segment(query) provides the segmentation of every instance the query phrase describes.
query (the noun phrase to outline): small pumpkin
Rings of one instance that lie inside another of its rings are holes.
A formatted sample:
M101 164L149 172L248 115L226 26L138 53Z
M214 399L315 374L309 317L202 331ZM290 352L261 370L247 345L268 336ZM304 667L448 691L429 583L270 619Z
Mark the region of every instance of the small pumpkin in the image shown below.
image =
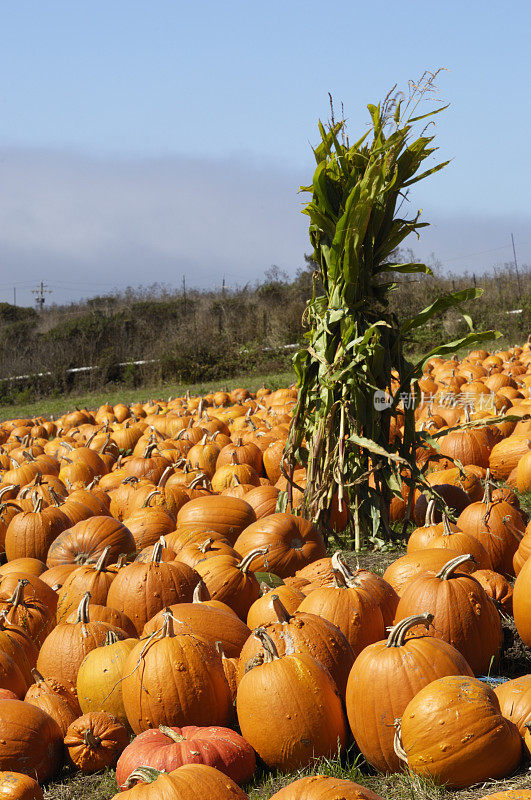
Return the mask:
M116 764L118 758L129 742L129 734L126 728L108 712L90 712L73 721L67 730L64 742L69 760L84 773L91 773Z

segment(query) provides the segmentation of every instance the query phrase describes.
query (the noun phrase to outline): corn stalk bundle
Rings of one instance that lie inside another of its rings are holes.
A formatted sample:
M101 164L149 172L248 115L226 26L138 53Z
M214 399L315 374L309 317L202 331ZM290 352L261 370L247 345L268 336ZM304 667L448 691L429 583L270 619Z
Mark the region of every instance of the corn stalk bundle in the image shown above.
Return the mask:
M388 298L400 274L433 273L424 263L397 263L395 256L404 239L428 224L420 221L420 212L408 220L399 214L410 186L445 167L447 161L423 170L423 162L435 153L434 135L426 132L432 117L444 108L417 115L419 101L433 89L433 74L427 73L418 85L411 85L408 99L390 93L382 105L368 105L371 122L365 134L351 146L343 121L319 124L320 142L314 150L317 165L311 185L300 189L312 195L303 212L310 217L309 233L316 265L313 293L305 312L305 344L293 358L299 393L282 465L289 489L278 505L284 508L294 487L293 472L298 464L306 466L307 480L300 513L318 522L325 534L330 533L329 516L333 503L340 511L346 502L351 520L341 542L344 547L354 541L358 548L364 538L380 541L389 537L389 503L393 494L399 494L402 480L417 482L420 478L415 461L415 449L420 443L414 427L414 406L408 399L427 359L494 336L492 332L474 333L436 348L414 364L405 359L403 347L408 336L435 315L480 295L481 289L458 291L441 298L412 318L401 321L389 309ZM390 427L399 407L405 418L403 438L390 440ZM412 138L420 123L423 128L417 138Z

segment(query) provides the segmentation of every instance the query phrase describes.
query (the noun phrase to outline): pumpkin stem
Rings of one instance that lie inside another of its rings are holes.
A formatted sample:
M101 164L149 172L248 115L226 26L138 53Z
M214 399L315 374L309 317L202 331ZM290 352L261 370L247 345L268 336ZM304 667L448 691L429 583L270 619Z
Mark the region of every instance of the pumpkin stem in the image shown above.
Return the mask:
M200 603L210 599L210 595L208 591L207 587L204 581L200 580L197 584L194 590L193 594L192 603Z
M32 497L33 507L33 513L39 513L42 511L43 501L43 497L38 495L37 492L34 492Z
M95 735L93 731L89 728L90 729L85 730L83 736L83 740L84 744L92 750L96 750L100 747L101 743L101 738Z
M171 637L175 635L173 623L173 616L170 608L166 607L163 612L163 624L161 633L160 638Z
M142 505L141 508L145 508L149 507L150 502L152 498L156 495L160 493L158 489L156 489L151 492L148 495Z
M118 637L115 631L111 630L108 630L105 639L104 646L106 646L114 644L119 641Z
M151 563L156 564L160 564L162 555L162 544L159 539L154 545L151 559Z
M487 513L492 502L491 497L491 488L490 473L490 469L487 469L485 479L485 489L483 498L481 502L487 506Z
M199 551L202 553L206 553L212 549L212 544L214 543L214 539L210 538L206 540L199 546Z
M152 442L146 446L143 456L144 460L152 457L152 453L156 450L158 446L158 442Z
M217 652L218 652L222 659L226 657L223 646L222 642L218 640L219 641L215 641L215 648Z
M394 722L395 731L393 744L395 753L399 759L407 763L407 755L405 751L402 743L401 732L401 719L396 719Z
M11 465L15 467L16 468L20 468L20 464L17 460L12 457L10 457Z
M91 593L87 591L83 596L79 604L77 611L76 623L82 623L83 625L89 622L89 604L91 597Z
M352 588L357 586L354 574L348 567L344 561L341 551L336 551L331 558L332 571L336 582L336 586L340 588Z
M52 499L52 502L55 507L60 507L58 506L62 505L62 500L56 492L54 488L50 486L49 488L49 492Z
M187 486L188 490L194 489L198 485L202 483L205 489L208 488L208 477L203 471L197 474Z
M25 579L19 579L19 580L12 596L8 602L14 610L23 602L23 591L25 586L29 584L29 580Z
M105 570L106 562L107 564L107 559L111 550L111 546L109 545L104 548L104 549L94 567L95 571L99 573Z
M237 567L242 573L246 574L249 572L250 566L252 562L256 557L267 554L269 548L267 545L266 547L258 548L248 553L240 562Z
M279 658L277 649L273 640L266 631L264 627L258 627L253 631L253 635L260 641L264 652L264 658L263 663L269 663Z
M163 725L159 725L158 730L168 737L174 742L179 743L186 740L187 738L178 733L170 727Z
M164 488L173 470L173 465L169 465L169 466L165 468L158 482L157 486L160 488Z
M424 527L430 527L435 524L434 515L435 510L436 506L436 502L435 499L430 499L428 502L425 515L425 523Z
M4 486L0 489L0 500L6 494L10 492L18 493L20 490L20 485L9 484Z
M152 783L163 773L157 769L152 767L142 766L134 770L122 786L125 790L135 786L137 782L139 782L147 784Z
M35 680L35 683L38 685L45 682L45 680L43 676L37 669L38 668L32 668L31 670L31 674Z
M291 616L276 593L271 596L271 604L279 622L287 624L290 620Z
M475 563L476 562L472 554L462 554L447 562L437 574L436 577L442 580L446 580L454 576L455 570L462 564L469 560Z
M454 531L451 529L450 525L450 521L448 516L445 512L442 516L443 530L443 535L445 536L449 536L453 535Z
M424 625L427 629L434 619L434 615L429 612L425 612L422 614L409 616L400 621L393 627L391 629L387 640L386 647L399 647L403 646L406 633L413 627L417 625Z

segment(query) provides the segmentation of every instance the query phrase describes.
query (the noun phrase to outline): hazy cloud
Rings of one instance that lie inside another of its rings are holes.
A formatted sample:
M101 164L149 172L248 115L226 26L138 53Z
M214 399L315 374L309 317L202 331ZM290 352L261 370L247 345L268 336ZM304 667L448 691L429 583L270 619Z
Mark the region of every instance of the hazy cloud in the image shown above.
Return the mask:
M156 160L113 160L60 152L11 150L0 151L0 299L11 301L15 284L19 304L32 303L31 288L42 279L54 290L50 301L61 302L108 291L114 287L159 282L179 286L184 274L188 285L200 288L220 285L223 274L229 286L256 281L273 263L292 274L304 263L303 254L308 251L307 218L299 213L305 198L296 191L310 176L250 160L213 160L173 157ZM478 272L513 259L509 233L514 232L520 262L531 262L531 213L518 218L465 215L426 207L422 215L433 224L418 243L411 239L412 250L425 259L433 252L450 270Z

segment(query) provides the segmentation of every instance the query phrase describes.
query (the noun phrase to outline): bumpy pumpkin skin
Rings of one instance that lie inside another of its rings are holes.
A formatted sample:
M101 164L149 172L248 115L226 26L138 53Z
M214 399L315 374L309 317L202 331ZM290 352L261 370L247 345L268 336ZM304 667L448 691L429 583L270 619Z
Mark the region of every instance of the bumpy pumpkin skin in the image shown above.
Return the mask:
M436 680L424 688L410 701L402 716L401 729L403 747L406 754L409 768L413 773L426 777L430 777L450 788L464 788L491 778L501 778L510 774L520 763L522 756L522 741L516 725L502 717L496 695L487 685L475 679L450 676Z
M271 796L270 800L337 800L370 800L384 800L380 796L352 781L319 775L314 775L297 780L285 787Z
M316 757L337 753L338 747L344 746L346 739L346 722L337 688L327 672L308 654L287 655L256 667L245 674L239 684L237 696L237 714L242 734L269 767L285 771L302 767L308 764Z
M420 689L437 679L446 675L467 675L472 677L473 673L464 657L448 643L432 636L422 635L411 635L410 629L421 621L420 617L411 617L395 626L387 640L370 645L358 656L350 673L346 693L346 706L349 723L359 749L370 764L381 772L398 772L402 765L394 750L394 720L401 717L407 705ZM424 625L428 624L430 618L425 614Z
M20 773L12 772L0 772L0 797L4 800L43 800L43 793L38 783L31 777Z
M273 600L272 605L276 606L275 620L263 627L273 640L280 656L287 652L306 653L325 667L333 678L341 696L344 697L349 673L354 661L354 654L350 645L345 636L337 626L325 619L314 614L299 612L290 615L280 602ZM257 638L251 635L243 647L238 664L237 673L238 683L242 678L249 665L261 650L261 645Z
M487 674L493 657L497 662L503 638L500 617L492 601L478 582L468 575L460 574L458 565L452 570L450 561L436 576L430 575L419 576L407 586L399 602L396 613L397 621L426 610L435 609L434 619L429 631L430 635L443 639L461 652L475 674ZM438 577L447 574L447 578Z
M159 773L152 783L138 784L131 789L114 796L111 800L177 800L197 800L205 798L211 798L217 800L248 800L247 795L228 777L214 768L206 765L198 764L187 764L168 774ZM158 772L154 770L154 776Z
M151 618L165 607L175 603L192 601L193 591L199 580L198 574L189 566L180 562L144 563L135 562L121 569L108 590L107 605L127 614L135 626L138 635L140 635L144 626Z
M226 725L230 718L231 697L230 690L225 677L220 656L212 645L190 634L188 626L176 625L174 634L173 624L168 624L162 632L148 643L141 641L134 647L125 661L122 688L124 706L129 723L134 732L138 733L161 724L181 726L186 723L200 725Z
M0 770L11 770L36 777L40 783L52 778L61 765L63 756L63 737L57 723L47 714L40 709L18 700L3 700L0 718Z
M187 763L206 764L219 770L239 784L247 782L253 775L256 763L254 750L238 733L226 728L213 726L207 727L187 726L183 728L159 726L159 728L147 730L140 734L128 745L119 758L116 769L116 778L118 786L122 788L132 772L140 766L149 766L165 772L170 772Z

